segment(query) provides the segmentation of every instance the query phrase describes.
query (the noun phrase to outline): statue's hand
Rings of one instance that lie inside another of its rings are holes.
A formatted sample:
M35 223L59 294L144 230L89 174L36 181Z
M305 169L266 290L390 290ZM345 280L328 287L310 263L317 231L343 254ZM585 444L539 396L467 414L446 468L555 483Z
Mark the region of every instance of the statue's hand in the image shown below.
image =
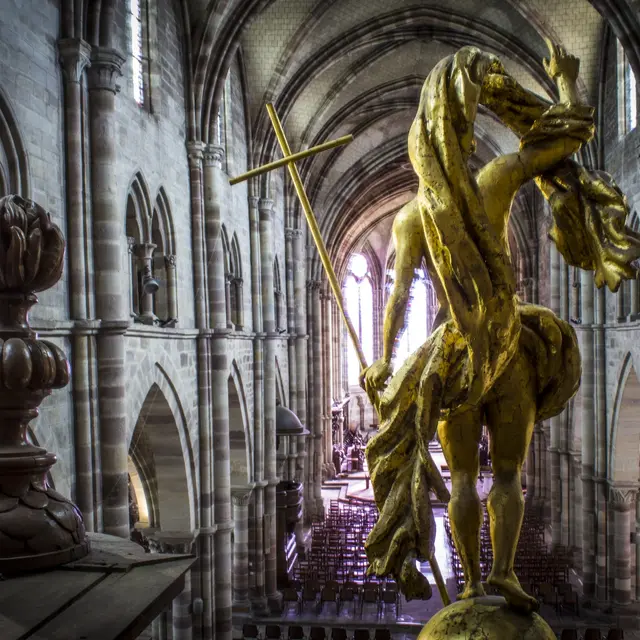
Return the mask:
M387 379L392 375L391 362L384 358L380 358L370 366L362 370L360 377L360 384L370 397L377 391L381 391L385 388Z
M568 53L564 47L556 45L549 39L545 39L550 53L550 60L543 59L543 64L546 72L554 81L561 77L565 80L575 82L578 78L580 62L578 58Z

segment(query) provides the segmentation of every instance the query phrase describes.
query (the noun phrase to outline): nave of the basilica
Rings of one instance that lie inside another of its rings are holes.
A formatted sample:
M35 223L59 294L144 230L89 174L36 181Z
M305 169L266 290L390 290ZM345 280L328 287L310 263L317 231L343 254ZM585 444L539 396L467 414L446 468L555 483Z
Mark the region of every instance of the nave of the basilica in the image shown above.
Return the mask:
M26 332L27 321L11 327L16 290L29 297L29 325L45 346L29 348L57 361L58 374L43 373L34 359L29 399L9 380L20 375L6 346L0 368L0 432L13 421L16 398L35 412L0 439L0 577L0 638L81 638L72 631L40 635L69 605L58 605L27 629L9 609L22 601L11 588L23 523L10 515L15 508L47 509L46 500L75 503L92 548L116 537L136 547L140 566L156 553L186 563L173 584L141 606L139 622L114 637L162 640L229 640L243 637L378 640L413 637L443 605L432 564L415 559L432 599L407 601L395 579L369 576L365 540L379 518L374 495L380 481L364 450L380 431L380 418L361 382L363 367L387 355L385 307L406 276L393 219L420 192L409 135L416 112L424 107L424 81L441 60L468 46L499 58L504 75L536 104L567 106L563 89L548 72L549 40L581 60L572 98L593 125L576 146L575 161L594 175L611 174L626 207L605 209L605 226L616 239L625 225L640 233L640 89L640 0L303 0L3 0L0 4L0 197L15 195L36 203L15 232L21 200L0 199L0 349ZM541 602L540 614L565 640L604 637L640 635L640 294L633 261L616 291L567 258L551 237L553 210L537 182L529 180L515 194L504 240L518 301L547 307L574 329L581 354L581 386L560 414L535 422L524 465L515 464L524 494L524 519L514 567L523 588ZM427 262L451 259L445 250L416 261L388 373L403 372L442 321L443 290ZM353 140L295 162L361 348L354 348L287 165L231 185L229 180L282 157L282 142L265 107L273 103L293 153L350 135ZM516 155L523 146L518 132L476 97L467 161L474 175L497 158ZM468 582L442 494L432 494L437 565L452 601ZM10 491L17 443L43 462L38 499ZM478 424L478 494L484 508L492 486L492 439L487 424ZM35 273L60 247L53 238L35 258L32 241L53 234L43 208L67 244L62 265L45 283ZM436 436L427 448L449 491L457 474ZM480 565L484 584L493 558L488 515L481 516ZM10 263L19 252L26 264L13 273ZM68 384L59 372L65 356L69 363ZM462 75L450 86L464 94ZM107 616L111 600L105 595L101 615ZM74 549L84 544L73 529Z

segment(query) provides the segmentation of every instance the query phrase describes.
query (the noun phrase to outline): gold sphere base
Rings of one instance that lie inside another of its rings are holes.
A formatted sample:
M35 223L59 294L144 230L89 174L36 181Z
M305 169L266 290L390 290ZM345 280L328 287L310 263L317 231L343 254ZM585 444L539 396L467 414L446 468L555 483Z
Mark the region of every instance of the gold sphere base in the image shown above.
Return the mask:
M556 640L556 636L544 619L537 614L522 614L509 608L504 598L497 596L484 596L458 601L446 607L434 615L421 631L417 640Z

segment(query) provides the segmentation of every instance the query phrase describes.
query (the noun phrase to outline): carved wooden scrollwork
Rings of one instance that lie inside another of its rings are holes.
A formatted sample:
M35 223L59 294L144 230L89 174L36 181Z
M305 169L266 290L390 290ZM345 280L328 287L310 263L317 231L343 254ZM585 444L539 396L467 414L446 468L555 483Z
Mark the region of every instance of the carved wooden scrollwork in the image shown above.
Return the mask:
M69 382L70 374L69 364L63 351L54 343L39 339L29 326L28 311L38 301L33 292L50 288L58 281L62 273L65 243L59 228L52 223L47 212L35 203L14 195L0 199L0 573L10 573L51 567L85 556L89 549L81 514L75 505L48 485L47 473L56 461L55 455L27 441L27 424L37 416L40 403L55 388L63 387Z

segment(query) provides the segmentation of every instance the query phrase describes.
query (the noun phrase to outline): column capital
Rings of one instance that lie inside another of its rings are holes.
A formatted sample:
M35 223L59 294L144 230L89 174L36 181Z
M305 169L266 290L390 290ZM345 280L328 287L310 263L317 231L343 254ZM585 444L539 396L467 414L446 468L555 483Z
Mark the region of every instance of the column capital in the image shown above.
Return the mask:
M175 267L176 265L176 255L170 254L164 256L164 260L166 268Z
M147 538L151 551L156 553L173 554L189 554L193 553L193 546L198 532L190 533L165 533L158 531L159 532L150 533ZM144 530L141 532L144 534Z
M91 46L83 40L78 38L67 38L58 41L59 60L63 71L64 76L67 82L75 83L79 83L84 69L91 66Z
M144 259L151 259L153 252L157 247L157 245L153 243L143 242L135 245L135 249L137 254L139 258Z
M91 61L91 65L88 76L90 90L104 90L116 93L120 91L120 86L117 82L122 75L122 67L125 61L124 57L121 53L114 49L104 48L94 48L92 52Z
M222 168L222 164L224 160L225 154L224 148L222 146L211 144L207 144L203 150L203 158L205 166L211 166L219 168Z
M255 484L251 483L245 486L231 486L231 496L232 502L234 506L243 507L248 505Z
M190 164L202 161L205 144L201 141L191 140L186 143L187 154Z
M630 510L635 500L638 491L638 487L634 485L621 485L609 484L609 501L615 510L624 511Z
M261 214L271 214L273 208L274 200L267 198L260 198L258 203L258 207Z
M130 236L127 236L127 241L128 251L131 255L135 252L136 242L135 238Z
M288 238L297 238L295 237L301 238L303 234L302 230L297 228L286 228L285 231L285 236Z
M306 285L307 289L313 292L319 291L321 286L321 282L317 280L307 280Z
M256 209L254 208L258 208L259 200L260 199L256 196L248 196L248 202L250 207Z

